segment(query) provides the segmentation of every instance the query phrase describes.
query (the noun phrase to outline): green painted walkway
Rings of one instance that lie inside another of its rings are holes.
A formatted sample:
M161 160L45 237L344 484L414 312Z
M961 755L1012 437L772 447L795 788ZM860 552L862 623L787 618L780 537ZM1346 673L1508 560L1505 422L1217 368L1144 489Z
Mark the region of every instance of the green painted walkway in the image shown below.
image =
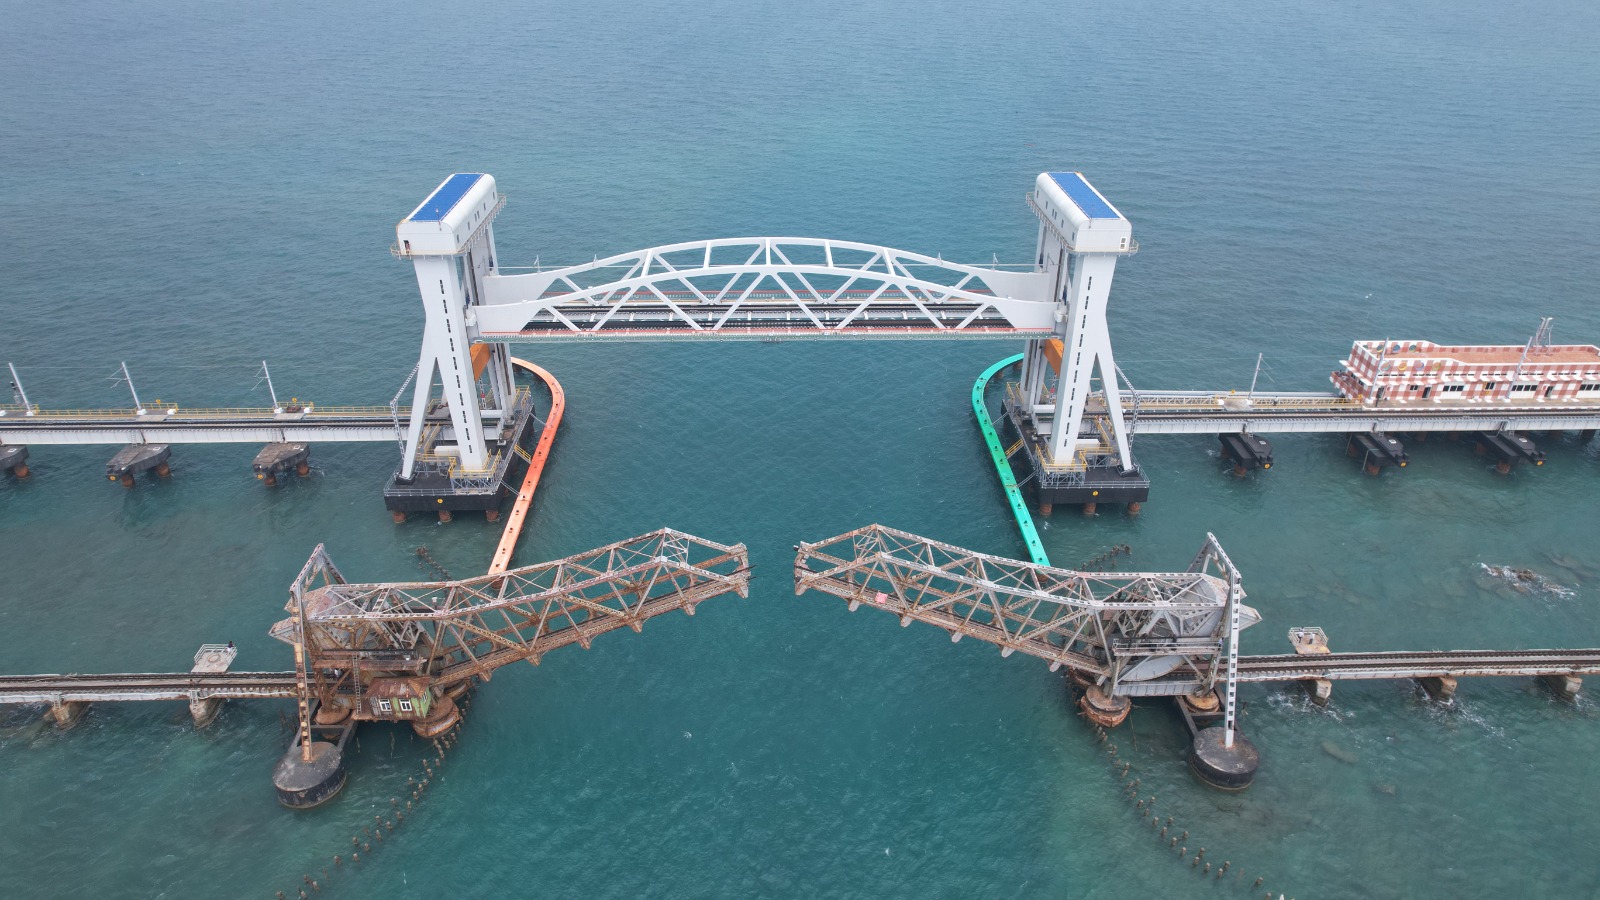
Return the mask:
M998 361L983 371L974 384L972 392L972 406L977 421L992 458L1021 535L1028 549L1032 562L1042 565L1050 565L1050 561L1043 547L1032 517L1024 501L996 427L990 416L985 400L985 392L992 377L1001 370L1018 363L1023 359L1023 354L1017 354Z

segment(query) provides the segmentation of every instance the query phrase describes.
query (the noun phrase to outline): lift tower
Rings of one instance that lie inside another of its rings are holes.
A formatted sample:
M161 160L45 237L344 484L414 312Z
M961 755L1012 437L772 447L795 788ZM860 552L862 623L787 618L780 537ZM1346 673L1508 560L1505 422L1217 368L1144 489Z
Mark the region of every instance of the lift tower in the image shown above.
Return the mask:
M1148 495L1148 480L1140 473L1129 448L1129 432L1106 317L1106 306L1119 257L1137 252L1129 221L1077 172L1040 173L1028 201L1040 221L1035 257L1035 272L1043 276L1055 305L1053 336L1027 342L1020 377L1006 408L1022 438L1037 477L1041 506L1046 509L1055 502L1082 502L1090 511L1098 501L1141 503Z
M400 468L385 494L387 504L399 519L409 512L438 508L442 516L459 509L497 510L514 446L522 439L531 409L526 393L517 392L506 344L476 342L478 313L484 303L484 280L496 270L493 220L505 203L492 177L485 174L459 173L451 175L397 226L393 254L413 263L425 313L425 324ZM433 399L436 385L444 408Z

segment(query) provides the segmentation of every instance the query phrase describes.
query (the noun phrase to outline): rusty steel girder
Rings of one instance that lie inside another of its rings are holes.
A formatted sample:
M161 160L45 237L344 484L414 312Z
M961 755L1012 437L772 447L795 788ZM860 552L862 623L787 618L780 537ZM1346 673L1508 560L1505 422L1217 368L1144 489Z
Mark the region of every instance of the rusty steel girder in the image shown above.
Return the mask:
M1098 680L1113 694L1128 696L1171 695L1213 689L1228 678L1228 662L1238 655L1229 627L1231 610L1240 628L1259 621L1257 612L1244 604L1237 571L1211 535L1187 571L1168 573L1088 573L1050 567L980 553L880 525L873 525L821 541L796 545L795 593L815 589L847 600L852 611L864 604L898 616L903 626L918 620L948 630L953 642L969 636L999 646L1006 657L1018 651L1049 661L1052 671L1065 666Z
M358 718L371 718L359 702L363 690L377 678L424 678L436 693L475 676L487 679L496 667L523 660L537 664L545 653L572 643L587 648L595 637L626 626L638 632L646 619L679 609L692 616L698 603L727 593L748 596L749 557L744 545L722 545L670 529L663 529L557 560L492 574L453 581L349 584L320 544L291 586L287 617L272 626L271 635L294 646L301 678L302 722L308 722L310 701L352 707Z

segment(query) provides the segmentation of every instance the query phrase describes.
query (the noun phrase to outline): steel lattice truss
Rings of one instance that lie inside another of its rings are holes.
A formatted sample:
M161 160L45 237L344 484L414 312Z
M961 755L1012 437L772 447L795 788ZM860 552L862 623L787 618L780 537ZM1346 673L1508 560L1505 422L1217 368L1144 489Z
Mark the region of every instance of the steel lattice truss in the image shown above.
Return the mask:
M1175 573L1084 573L986 555L876 524L822 541L798 544L795 571L796 594L815 589L847 600L852 611L864 604L897 615L903 626L919 620L947 630L953 642L969 636L998 645L1006 657L1017 650L1049 661L1053 671L1064 665L1097 677L1112 693L1122 695L1180 694L1213 687L1225 674L1229 651L1228 610L1231 595L1242 627L1260 620L1256 611L1236 602L1244 597L1236 572L1211 534L1188 571Z
M636 251L570 267L514 275L501 270L484 278L484 304L473 307L478 337L499 341L815 338L835 336L878 338L1049 337L1055 324L1049 281L1044 273L962 265L881 246L823 239L760 237L682 243Z
M290 617L275 624L272 636L305 647L306 663L324 696L364 670L427 675L435 686L444 687L477 675L486 678L499 666L524 660L537 664L544 653L574 643L587 649L594 637L625 626L638 631L646 619L679 609L692 616L698 603L726 593L748 596L748 553L743 545L724 546L667 528L558 560L459 581L347 584L320 544L291 587Z

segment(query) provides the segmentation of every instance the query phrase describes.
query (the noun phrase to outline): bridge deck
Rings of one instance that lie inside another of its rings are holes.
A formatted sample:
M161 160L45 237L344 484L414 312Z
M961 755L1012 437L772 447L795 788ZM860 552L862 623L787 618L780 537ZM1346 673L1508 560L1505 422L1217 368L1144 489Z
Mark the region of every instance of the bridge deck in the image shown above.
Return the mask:
M1439 403L1423 402L1385 406L1366 406L1335 393L1258 393L1249 399L1219 392L1143 392L1121 394L1125 413L1136 416L1131 430L1136 434L1186 433L1205 434L1250 432L1254 433L1475 431L1521 430L1526 431L1590 430L1600 428L1600 402L1589 401L1540 403L1515 406L1493 406L1470 403ZM1091 400L1091 413L1104 413L1104 405Z
M33 410L31 414L11 407L0 413L0 444L73 444L184 443L363 442L397 440L396 413L385 407L351 407L308 410L300 413L278 413L270 408L148 410L143 416L131 409L85 410ZM401 424L409 417L409 407L396 411Z
M1541 649L1509 651L1479 650L1445 651L1409 651L1241 656L1238 661L1238 681L1243 682L1295 681L1315 678L1333 680L1391 679L1434 677L1575 675L1600 674L1600 649Z
M185 673L49 674L0 676L0 704L33 704L46 703L209 699L292 698L296 696L296 677L294 672L231 672L207 674Z

